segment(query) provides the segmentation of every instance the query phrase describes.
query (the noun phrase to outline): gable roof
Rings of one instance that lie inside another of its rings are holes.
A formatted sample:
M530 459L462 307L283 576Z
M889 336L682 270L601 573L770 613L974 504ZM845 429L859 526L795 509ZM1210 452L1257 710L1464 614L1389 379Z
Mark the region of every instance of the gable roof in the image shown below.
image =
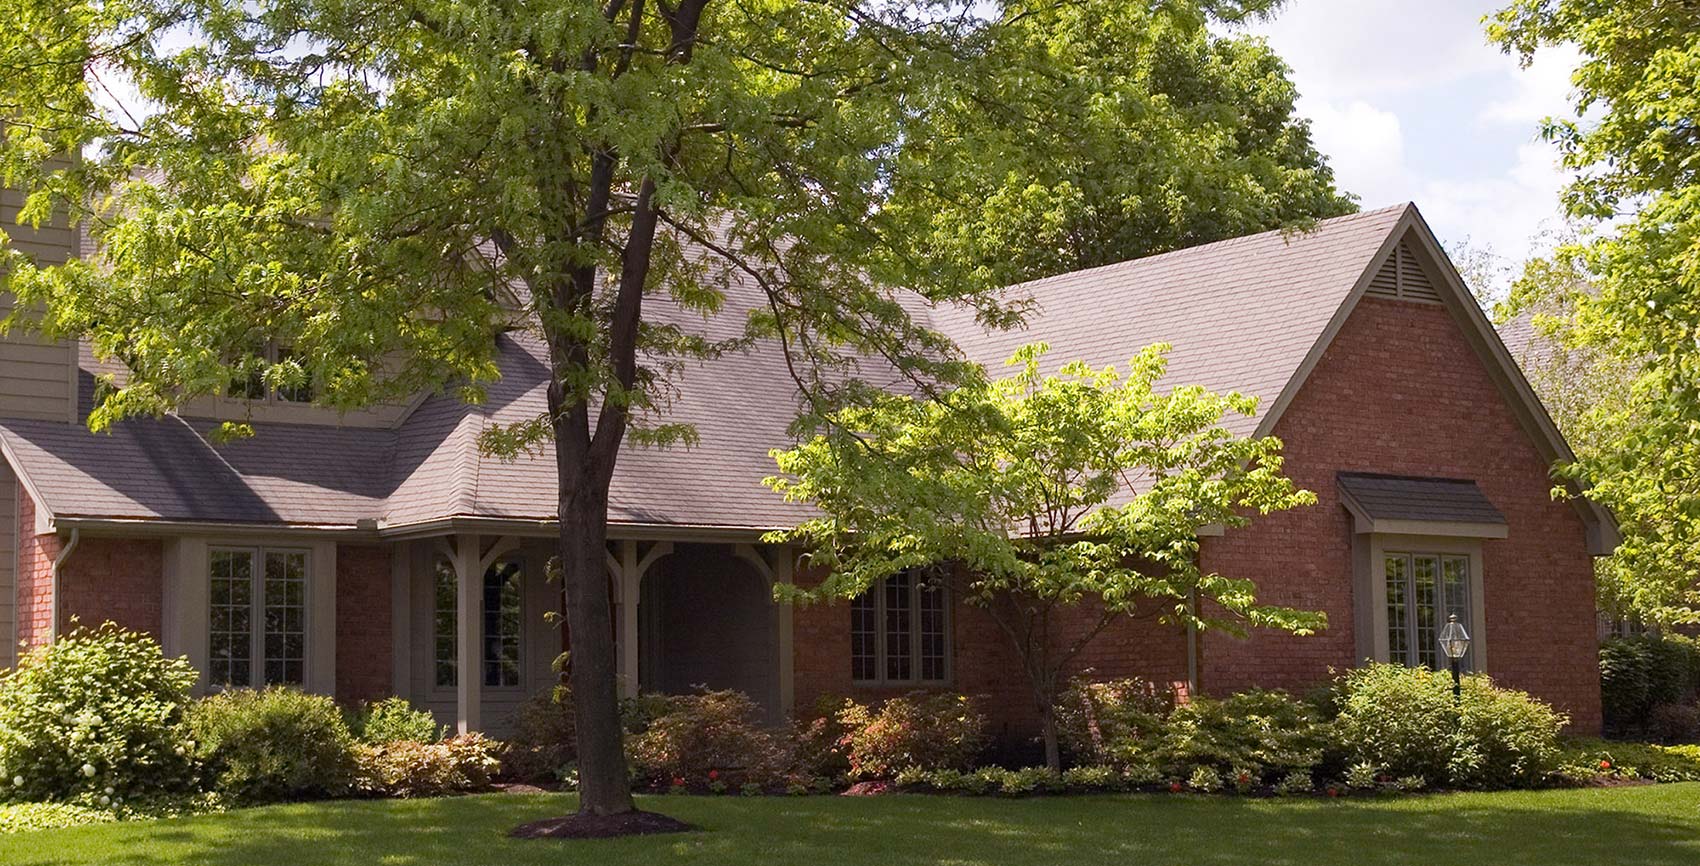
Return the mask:
M356 527L364 523L395 533L434 531L459 522L551 522L556 512L555 472L549 451L507 463L479 453L476 437L488 427L534 417L544 409L545 353L537 337L517 330L502 336L498 349L502 376L482 406L468 406L449 394L428 397L394 430L256 424L256 440L213 447L206 438L211 425L177 419L128 422L98 437L72 425L0 420L0 446L44 509L56 517ZM1321 221L1305 232L1266 232L1011 286L1010 296L1031 299L1035 308L1024 327L1008 331L985 330L964 309L918 309L972 359L995 371L1021 344L1044 340L1055 348L1051 359L1118 365L1152 342L1171 343L1167 380L1259 396L1257 414L1227 422L1240 435L1267 434L1354 306L1389 263L1421 276L1454 314L1548 459L1564 459L1568 449L1414 208L1409 203ZM616 532L661 527L748 533L794 524L807 511L770 493L760 481L775 470L769 451L792 443L786 428L797 412L797 397L778 345L760 343L746 352L690 365L683 371L668 420L695 424L700 440L695 448L623 449L611 490L611 521ZM646 314L719 338L741 332L743 312L762 304L761 291L730 275L725 313L708 320L659 299L646 299ZM1611 521L1593 505L1592 522Z

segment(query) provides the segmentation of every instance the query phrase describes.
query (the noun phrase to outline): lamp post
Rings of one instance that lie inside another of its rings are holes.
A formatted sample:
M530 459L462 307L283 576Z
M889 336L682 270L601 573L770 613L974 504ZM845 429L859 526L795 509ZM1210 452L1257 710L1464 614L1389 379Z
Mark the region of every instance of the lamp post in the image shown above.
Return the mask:
M1461 702L1461 663L1469 648L1472 639L1459 621L1456 614L1452 614L1441 630L1437 638L1440 650L1449 659L1453 682L1453 689L1455 704Z

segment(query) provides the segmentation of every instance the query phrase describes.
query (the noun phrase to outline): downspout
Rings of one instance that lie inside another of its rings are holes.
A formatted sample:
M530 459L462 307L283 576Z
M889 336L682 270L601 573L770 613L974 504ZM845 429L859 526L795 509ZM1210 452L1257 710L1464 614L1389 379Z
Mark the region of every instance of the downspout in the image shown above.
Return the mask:
M54 642L58 637L61 587L61 569L63 564L76 549L80 541L80 528L73 527L66 543L53 561L51 572L50 620L48 632L48 643Z
M1198 695L1199 686L1198 669L1198 630L1195 622L1197 614L1197 602L1196 589L1189 592L1188 603L1192 618L1188 621L1186 630L1187 678L1189 702Z

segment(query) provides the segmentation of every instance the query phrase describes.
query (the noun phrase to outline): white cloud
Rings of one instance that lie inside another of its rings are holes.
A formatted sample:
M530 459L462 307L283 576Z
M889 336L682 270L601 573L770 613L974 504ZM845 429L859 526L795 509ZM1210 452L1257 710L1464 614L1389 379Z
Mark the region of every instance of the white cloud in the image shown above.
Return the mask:
M1549 116L1565 116L1570 114L1570 101L1573 88L1571 74L1580 61L1580 54L1573 46L1564 45L1539 54L1528 68L1517 70L1511 74L1512 91L1509 95L1488 101L1477 116L1485 122L1525 125L1536 123Z
M1405 164L1404 136L1399 118L1394 112L1381 109L1363 100L1353 100L1340 106L1317 100L1306 99L1299 109L1311 118L1313 137L1319 149L1328 155L1339 185L1356 193L1367 203L1373 206L1400 200L1408 171Z

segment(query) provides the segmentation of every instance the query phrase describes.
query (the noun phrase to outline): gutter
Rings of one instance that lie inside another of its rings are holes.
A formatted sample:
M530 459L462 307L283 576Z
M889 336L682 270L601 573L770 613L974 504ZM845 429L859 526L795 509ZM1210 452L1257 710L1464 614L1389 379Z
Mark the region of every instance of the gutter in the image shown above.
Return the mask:
M72 528L68 540L52 563L50 582L50 620L48 632L48 643L56 642L59 631L61 588L61 571L64 563L80 544L81 532L79 528Z

